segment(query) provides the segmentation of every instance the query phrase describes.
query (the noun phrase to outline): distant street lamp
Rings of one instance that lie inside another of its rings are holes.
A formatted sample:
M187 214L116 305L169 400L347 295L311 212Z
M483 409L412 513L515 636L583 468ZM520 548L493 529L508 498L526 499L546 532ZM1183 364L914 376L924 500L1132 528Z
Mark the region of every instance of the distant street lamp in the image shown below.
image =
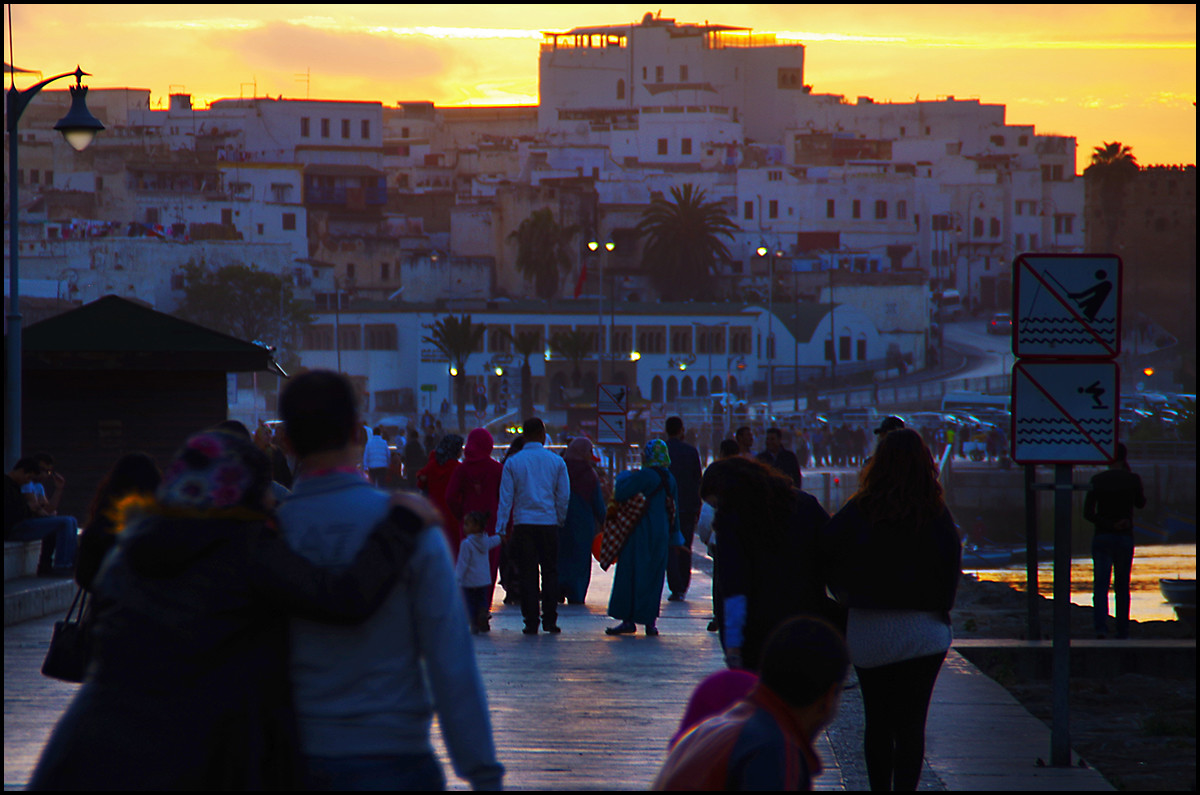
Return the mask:
M35 95L48 84L66 77L75 77L77 85L70 87L72 102L70 110L54 127L75 151L82 151L91 143L97 133L106 127L88 111L86 104L87 89L80 81L87 74L78 67L75 71L54 76L22 91L15 88L15 78L6 97L6 131L8 135L9 159L10 308L7 319L5 385L5 422L4 461L5 471L10 471L21 455L22 443L22 384L21 380L22 360L21 317L19 303L19 143L18 124L22 114Z

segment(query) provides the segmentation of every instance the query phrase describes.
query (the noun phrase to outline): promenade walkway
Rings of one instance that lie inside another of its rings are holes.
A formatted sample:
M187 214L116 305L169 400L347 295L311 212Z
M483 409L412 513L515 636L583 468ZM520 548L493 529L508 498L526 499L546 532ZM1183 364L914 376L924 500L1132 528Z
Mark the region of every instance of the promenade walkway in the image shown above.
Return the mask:
M653 781L692 689L704 676L723 667L717 635L705 631L711 613L708 559L697 553L692 588L686 602L663 602L660 636L605 636L602 629L614 623L604 615L612 576L596 567L586 605L561 607L562 635L523 636L519 608L498 604L503 591L498 588L491 633L475 640L476 654L487 689L498 755L507 768L506 788L522 790L644 790ZM1049 758L1050 732L1003 689L952 650L939 678L930 712L922 790L1109 790L1107 782L1091 768L1048 768L1038 763ZM4 698L5 789L22 789L46 739L77 687L41 677L40 671L54 616L5 628ZM862 756L862 704L852 676L835 722L818 738L817 749L826 769L814 784L820 790L868 790ZM451 789L467 788L445 762ZM445 749L437 737L438 754L446 761Z

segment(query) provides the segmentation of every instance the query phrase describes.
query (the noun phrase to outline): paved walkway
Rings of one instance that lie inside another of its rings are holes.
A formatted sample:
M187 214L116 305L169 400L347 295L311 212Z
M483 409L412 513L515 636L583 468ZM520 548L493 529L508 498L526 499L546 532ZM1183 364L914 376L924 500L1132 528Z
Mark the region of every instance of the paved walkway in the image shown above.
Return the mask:
M693 686L723 665L716 635L705 630L711 612L708 560L697 554L692 589L687 602L663 602L659 636L605 636L602 629L615 623L604 615L612 576L596 567L586 605L561 607L562 635L524 636L519 608L496 604L492 633L477 638L476 653L487 689L498 755L507 768L506 787L523 790L645 790L655 777ZM938 680L930 712L922 790L1103 790L1112 788L1091 768L1053 769L1038 764L1049 758L1050 732L998 685L952 651ZM5 790L23 788L45 740L77 687L41 677L40 671L54 616L5 628L4 698ZM868 790L862 755L862 705L852 678L836 720L819 738L817 748L826 768L814 785L821 790ZM450 788L468 789L446 763ZM439 756L447 760L440 738L436 740Z

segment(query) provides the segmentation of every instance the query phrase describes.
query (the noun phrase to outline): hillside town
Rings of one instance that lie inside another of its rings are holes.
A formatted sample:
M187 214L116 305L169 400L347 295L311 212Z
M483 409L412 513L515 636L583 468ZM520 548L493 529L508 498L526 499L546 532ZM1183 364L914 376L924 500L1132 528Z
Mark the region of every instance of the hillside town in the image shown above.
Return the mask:
M639 23L544 32L539 57L538 106L446 107L418 100L364 102L249 96L194 107L188 93L172 93L166 108L153 107L149 89L91 87L86 102L107 128L85 152L73 153L51 126L70 102L67 90L45 90L21 128L19 256L27 322L113 294L168 312L180 310L197 275L239 265L280 277L279 317L259 338L286 369L334 367L355 379L369 421L445 413L465 393L480 423L516 414L519 393L547 409L594 402L597 382L635 386L635 398L657 405L717 396L728 402L800 398L817 384L864 383L937 364L944 321L1010 310L1012 259L1021 252L1079 252L1104 248L1089 235L1118 228L1087 212L1107 213L1076 171L1077 139L1007 122L1005 105L949 96L894 103L820 93L805 70L806 45L729 24L684 22L647 13ZM731 223L723 252L699 279L656 279L643 223L648 210L686 195L717 207ZM1159 233L1194 230L1194 167L1141 169L1141 185L1156 210L1143 221ZM231 374L229 416L255 422L274 416L275 377ZM438 323L466 317L483 328L459 362L430 340ZM1142 317L1153 333L1194 340L1194 317ZM541 277L522 260L528 250L553 248L557 259ZM1160 275L1195 259L1193 233L1189 251L1173 251L1156 262ZM1154 306L1154 278L1145 277L1133 310ZM1143 248L1135 237L1119 241L1129 267ZM310 323L286 324L293 300L301 302ZM1143 223L1132 202L1121 211Z

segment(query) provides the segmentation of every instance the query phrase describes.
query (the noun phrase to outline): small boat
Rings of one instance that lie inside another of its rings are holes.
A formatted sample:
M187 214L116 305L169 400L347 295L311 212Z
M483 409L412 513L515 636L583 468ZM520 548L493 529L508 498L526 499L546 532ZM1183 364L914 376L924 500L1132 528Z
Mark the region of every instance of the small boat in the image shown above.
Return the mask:
M1173 605L1196 605L1196 579L1160 578L1160 590L1165 601Z
M965 545L962 552L962 567L966 569L995 568L1003 567L1012 563L1015 557L1012 549L1001 547L989 547L974 545Z

